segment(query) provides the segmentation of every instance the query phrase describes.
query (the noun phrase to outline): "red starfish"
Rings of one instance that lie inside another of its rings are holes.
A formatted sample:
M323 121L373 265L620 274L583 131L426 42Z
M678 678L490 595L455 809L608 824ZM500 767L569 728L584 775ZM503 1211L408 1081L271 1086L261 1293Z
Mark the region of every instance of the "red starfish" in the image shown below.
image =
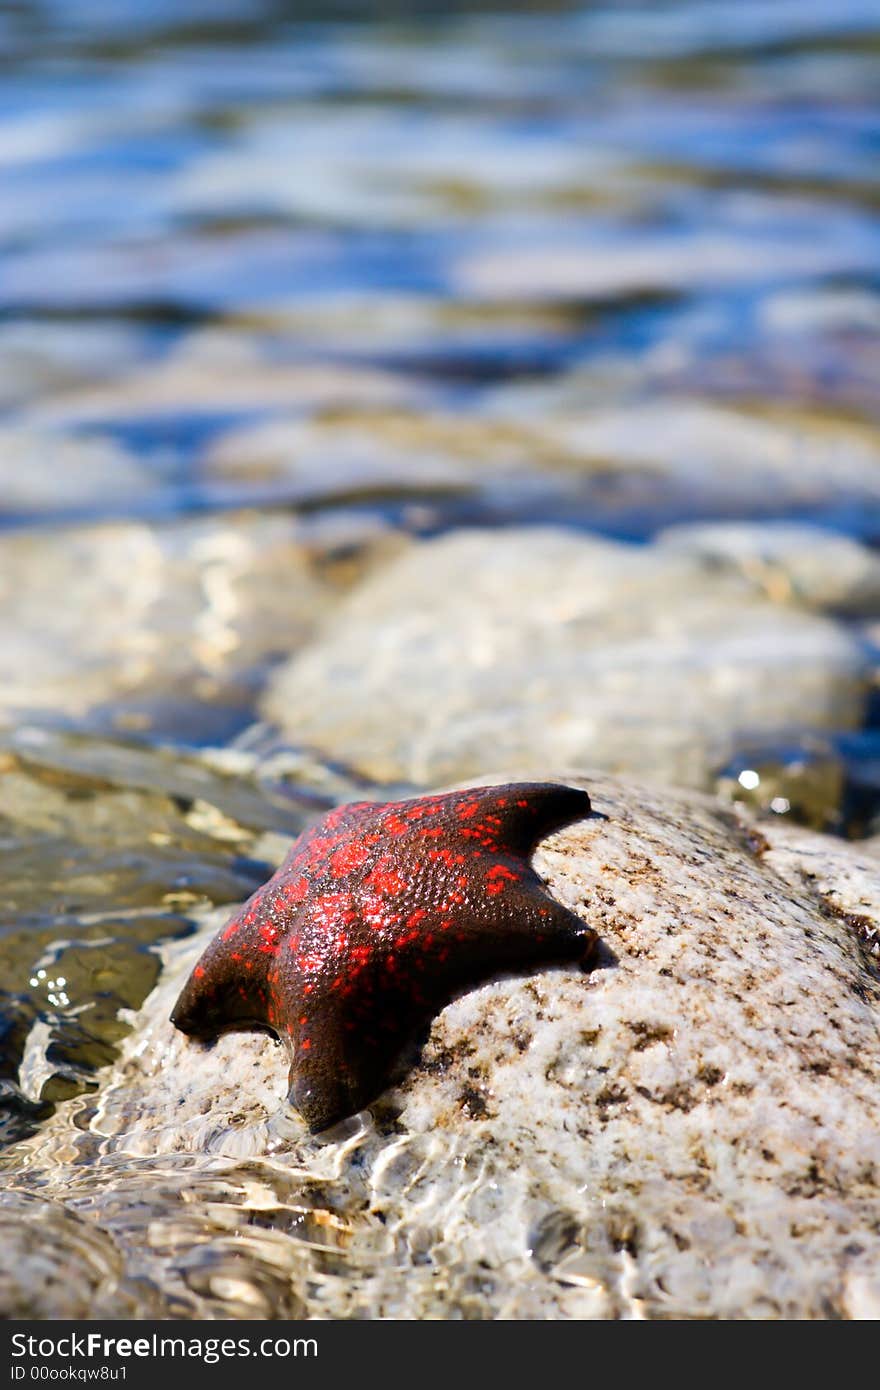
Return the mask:
M210 943L177 1001L171 1020L184 1032L205 1040L232 1026L266 1026L285 1040L291 1053L290 1098L315 1132L363 1108L384 1089L402 1048L454 994L504 970L589 958L598 938L582 920L552 898L527 860L539 840L591 811L587 792L560 785L527 783L488 787L394 803L351 803L330 812L295 842L284 864Z

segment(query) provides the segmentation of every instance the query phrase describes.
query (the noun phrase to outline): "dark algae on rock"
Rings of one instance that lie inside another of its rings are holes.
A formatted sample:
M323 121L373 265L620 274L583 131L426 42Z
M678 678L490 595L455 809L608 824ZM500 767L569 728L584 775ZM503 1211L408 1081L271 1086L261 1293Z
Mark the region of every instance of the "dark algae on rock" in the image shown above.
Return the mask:
M284 864L214 939L194 969L171 1018L184 1033L210 1039L229 1026L265 1025L284 1039L291 1054L290 1097L315 1132L358 1111L384 1088L404 1044L457 992L502 971L589 958L597 936L581 919L551 898L527 859L540 839L590 813L588 793L556 784L523 782L390 803L355 802L332 810L296 841Z

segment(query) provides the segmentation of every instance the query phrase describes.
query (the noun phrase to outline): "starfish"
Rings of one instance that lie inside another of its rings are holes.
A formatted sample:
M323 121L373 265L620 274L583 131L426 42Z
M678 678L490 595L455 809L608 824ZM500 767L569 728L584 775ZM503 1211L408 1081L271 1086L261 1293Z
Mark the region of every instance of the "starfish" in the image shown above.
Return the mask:
M332 810L295 841L284 863L215 937L195 967L174 1008L171 1021L186 1034L205 1041L232 1027L265 1027L286 1042L290 1053L289 1098L315 1133L363 1109L385 1089L403 1049L454 995L500 972L565 961L587 961L597 941L596 933L550 895L528 860L539 840L590 812L590 797L582 790L547 782L484 787L396 802L356 802Z

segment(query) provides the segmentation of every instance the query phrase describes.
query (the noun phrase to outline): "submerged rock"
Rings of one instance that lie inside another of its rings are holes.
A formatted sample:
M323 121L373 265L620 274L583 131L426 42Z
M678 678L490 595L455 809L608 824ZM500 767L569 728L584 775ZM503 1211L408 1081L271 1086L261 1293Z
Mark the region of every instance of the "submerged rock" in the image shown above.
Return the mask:
M115 1056L115 1045L127 1030L119 1011L139 1007L159 976L158 943L193 932L190 911L250 894L259 885L290 837L333 802L333 793L299 792L295 783L235 750L183 754L24 729L0 741L0 877L3 883L3 929L0 935L0 1145L32 1131L54 1103L92 1085L94 1074Z
M503 423L434 412L375 408L332 412L319 419L282 415L222 433L206 452L202 475L212 483L258 488L299 502L384 495L397 498L478 495L523 504L528 496L550 491L550 480L541 472L540 439L523 427L506 428Z
M127 371L144 351L145 333L130 323L111 323L81 318L68 324L56 320L42 321L37 319L6 319L0 327L0 406L5 410L21 407L31 400L98 381L112 379ZM62 486L66 479L59 477Z
M880 731L870 727L856 732L819 738L807 734L791 743L744 744L723 768L719 768L714 789L726 798L744 802L751 810L765 814L788 815L799 824L861 840L880 830Z
M167 970L96 1096L76 1100L5 1159L0 1216L14 1243L35 1217L62 1277L47 1286L32 1259L10 1262L0 1284L0 1306L7 1315L233 1317L868 1317L880 1315L878 977L867 941L880 923L876 860L851 845L774 824L760 829L709 797L590 776L594 815L545 842L535 858L553 893L600 931L604 950L591 974L567 967L493 982L460 997L436 1018L418 1064L358 1122L317 1141L287 1106L285 1056L266 1036L228 1035L206 1050L173 1031L167 1015L193 960L223 917L214 912L197 938L170 948Z
M861 577L867 585L858 602L872 604L878 582L861 549L832 531L772 519L795 516L824 519L829 527L874 535L880 510L880 447L874 430L805 410L773 413L721 406L693 397L644 398L592 371L500 386L469 405L437 399L351 402L305 412L294 404L283 413L226 425L206 445L200 465L200 479L213 494L284 498L297 502L369 496L430 501L444 525L484 519L571 521L615 536L650 536L661 526L709 517L769 518L766 533L756 521L694 526L691 544L703 542L707 553L720 547L731 561L764 558L766 576L777 583L780 566L796 582L805 578L807 599L816 585L835 593L834 573L841 566L839 588Z
M821 409L735 406L714 403L693 380L688 395L665 379L660 390L645 395L642 370L627 387L615 381L613 368L604 377L592 367L546 382L502 387L492 397L489 409L513 431L516 421L540 438L543 459L586 480L601 468L615 487L619 517L629 516L629 527L620 529L622 535L654 532L658 525L715 517L787 518L805 517L847 530L874 536L880 511L880 453L876 430L868 423L842 419ZM707 368L698 345L692 370L692 375ZM750 393L754 399L769 391L764 383Z
M312 632L340 593L361 571L356 556L382 542L380 529L349 519L302 523L290 518L249 513L152 526L130 523L11 533L0 536L0 723L47 713L80 717L105 705L112 706L107 716L119 725L132 710L149 726L162 703L173 712L167 722L178 738L186 723L186 710L201 701L200 736L205 738L205 706L248 708L270 662L293 652Z
M710 769L724 764L739 736L853 726L861 720L869 663L856 638L827 619L771 600L762 584L682 548L624 546L549 528L459 532L412 548L365 581L332 616L317 638L273 676L263 706L265 716L299 739L343 756L378 778L406 776L419 783L479 774L490 748L493 757L532 773L551 765L587 761L615 771L630 769L697 786L706 785Z
M303 750L278 745L256 727L233 747L184 749L25 727L0 736L0 880L3 884L3 929L0 933L0 1146L33 1132L55 1103L93 1085L93 1075L116 1055L115 1045L128 1030L121 1011L138 1008L158 980L160 944L192 933L201 910L250 895L285 856L291 838L335 804L373 794L376 788L352 781L341 767L322 763Z
M658 537L659 543L731 567L761 586L773 600L856 615L880 613L880 556L853 538L817 526L783 522L759 523L709 523L668 528Z
M161 477L141 465L109 438L71 436L63 433L6 426L0 430L0 516L54 513L73 511L80 515L111 508L144 504L155 500L160 493Z
M350 367L335 364L274 362L263 355L259 347L231 333L185 343L179 354L155 365L145 365L114 382L70 392L30 408L26 419L44 428L70 429L96 422L104 425L134 420L154 420L186 413L195 417L237 414L260 410L338 408L369 404L406 404L419 397L419 389L389 373L362 365Z
M512 245L499 244L473 252L466 248L452 266L457 289L492 302L514 299L521 302L551 303L575 299L608 300L627 294L643 294L651 288L696 292L720 286L742 286L771 277L816 278L867 267L869 252L838 225L833 243L817 244L815 226L798 214L776 222L778 211L766 204L759 228L745 226L735 218L690 235L641 229L636 237L620 226L613 236L556 235Z
M807 737L789 747L773 746L740 749L725 768L719 769L714 790L725 799L740 801L757 813L792 816L798 823L816 829L842 833L851 831L846 815L848 786L846 762L831 743Z

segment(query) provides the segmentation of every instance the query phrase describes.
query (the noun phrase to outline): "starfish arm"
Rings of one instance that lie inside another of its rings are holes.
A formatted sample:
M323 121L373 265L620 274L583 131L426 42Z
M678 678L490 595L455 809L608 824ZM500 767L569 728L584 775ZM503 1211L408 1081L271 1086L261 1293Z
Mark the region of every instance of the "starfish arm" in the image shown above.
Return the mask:
M288 1097L290 1102L302 1115L312 1132L320 1132L360 1107L351 1104L347 1062L344 1056L344 1039L340 1028L335 1005L326 1000L311 1005L307 1016L294 1017L302 1007L297 1000L286 1024L285 1031L291 1058L288 1082Z
M387 1086L395 1064L405 1048L456 995L505 971L588 959L598 937L581 919L543 894L528 894L525 902L511 902L510 909L490 918L461 919L450 939L433 937L428 948L421 939L383 956L343 991L331 989L294 1008L304 1012L286 1029L291 1051L289 1098L315 1133L370 1105Z
M425 919L418 937L393 953L395 981L405 981L408 999L428 1018L462 990L481 984L493 976L509 971L571 963L587 965L598 943L598 935L582 919L549 896L537 876L528 869L522 879L489 879L489 888L500 885L503 891L493 898L486 895L464 904L452 919L444 915L445 904Z
M357 1000L352 1008L344 1001L326 997L309 1007L306 1024L288 1036L291 1059L288 1096L313 1132L320 1132L364 1108L387 1087L389 1073L413 1028L411 1017L384 1018L391 1025L383 1027L381 1017L368 1007L362 1010Z
M184 1033L203 1040L210 1040L228 1028L249 1024L270 1025L268 992L266 980L268 955L250 939L253 933L241 926L242 915L249 909L247 904L211 942L197 963L178 999L171 1015L171 1022Z
M552 898L539 878L530 869L516 878L495 876L498 865L493 865L488 882L490 889L500 885L500 891L489 911L472 918L464 916L459 926L457 941L462 955L484 950L487 960L496 960L498 969L530 964L588 961L598 941L597 933L575 913Z
M458 831L477 845L485 841L514 856L525 857L535 848L539 841L577 820L590 815L591 805L588 793L581 789L553 783L521 783L477 788L458 794L449 809L458 823Z

